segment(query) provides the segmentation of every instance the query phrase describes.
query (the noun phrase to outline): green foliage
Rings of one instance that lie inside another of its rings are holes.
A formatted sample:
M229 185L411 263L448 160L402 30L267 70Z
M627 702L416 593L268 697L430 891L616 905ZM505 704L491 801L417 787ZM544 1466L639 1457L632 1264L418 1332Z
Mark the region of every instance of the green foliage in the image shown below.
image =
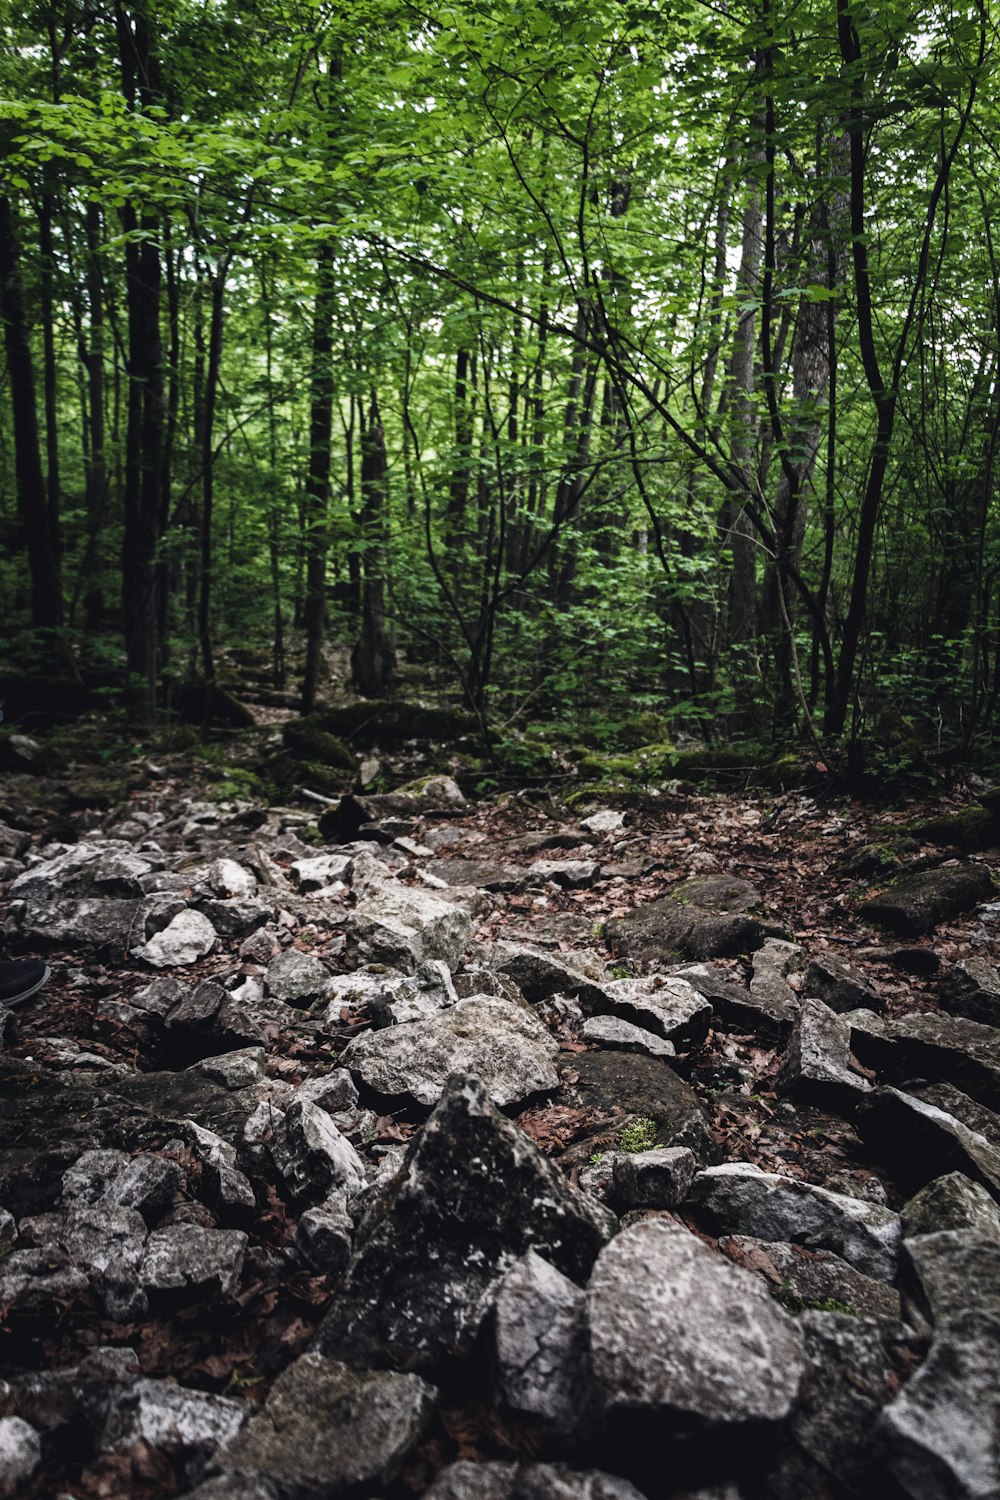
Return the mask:
M654 1148L657 1144L657 1135L655 1122L647 1117L636 1117L623 1127L619 1134L618 1143L620 1149L628 1153L640 1153Z

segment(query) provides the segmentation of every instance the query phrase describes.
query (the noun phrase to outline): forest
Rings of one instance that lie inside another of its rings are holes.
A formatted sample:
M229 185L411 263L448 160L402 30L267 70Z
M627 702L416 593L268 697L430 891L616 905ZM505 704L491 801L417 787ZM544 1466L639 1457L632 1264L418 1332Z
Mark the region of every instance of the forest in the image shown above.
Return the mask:
M1000 255L993 224L1000 180L996 22L986 1L768 0L662 6L635 0L428 0L420 6L382 0L59 0L5 11L0 60L0 301L5 351L0 431L0 573L7 621L1 675L40 673L121 695L137 721L170 715L194 688L207 708L242 659L308 713L324 695L331 643L342 650L355 692L379 699L413 680L471 714L496 755L531 770L534 747L566 723L614 746L616 723L646 714L650 740L806 744L814 759L915 744L938 758L991 757L1000 693L1000 535L997 500Z

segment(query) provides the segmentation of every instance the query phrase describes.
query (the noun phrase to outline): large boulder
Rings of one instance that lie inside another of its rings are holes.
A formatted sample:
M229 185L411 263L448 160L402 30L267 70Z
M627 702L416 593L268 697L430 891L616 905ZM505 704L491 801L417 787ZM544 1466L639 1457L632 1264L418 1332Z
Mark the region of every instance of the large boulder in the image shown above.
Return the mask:
M531 1247L571 1280L584 1281L599 1250L614 1230L615 1218L597 1202L575 1191L516 1126L494 1109L486 1086L474 1076L453 1077L396 1177L383 1190L360 1225L350 1269L319 1330L317 1348L343 1358L411 1369L430 1369L444 1357L469 1352L504 1274Z
M1000 1151L979 1134L945 1111L924 1100L890 1087L883 1087L872 1092L859 1111L857 1127L862 1138L877 1156L888 1163L902 1186L912 1192L944 1174L958 1172L978 1183L1000 1201Z
M725 875L705 875L683 881L662 898L636 907L628 916L606 924L604 936L610 948L628 958L658 969L679 956L697 959L731 956L758 948L765 937L761 921L750 913L759 900L759 892L749 882Z
M501 1107L519 1104L538 1093L552 1091L560 1083L555 1064L559 1046L542 1023L527 1006L494 996L480 996L462 1000L428 1019L363 1033L352 1040L341 1059L360 1082L380 1096L405 1099L431 1108L441 1096L450 1074L473 1073L481 1079L494 1102Z
M985 865L963 863L956 865L921 871L903 877L861 903L860 914L864 919L887 928L899 937L919 937L940 924L964 913L992 896L994 890L991 872Z
M366 949L377 959L411 971L426 960L441 960L453 969L459 964L471 931L471 916L460 907L424 890L402 886L382 885L368 889L351 914L351 925Z
M974 957L960 961L942 975L938 988L938 998L941 1005L952 1014L1000 1028L1000 972L984 959Z
M791 1411L806 1372L802 1338L792 1318L775 1304L755 1278L724 1260L681 1224L663 1219L646 1219L622 1231L599 1255L586 1293L593 1372L611 1409L655 1411L671 1417L681 1426L706 1423L737 1427L750 1422L779 1422Z

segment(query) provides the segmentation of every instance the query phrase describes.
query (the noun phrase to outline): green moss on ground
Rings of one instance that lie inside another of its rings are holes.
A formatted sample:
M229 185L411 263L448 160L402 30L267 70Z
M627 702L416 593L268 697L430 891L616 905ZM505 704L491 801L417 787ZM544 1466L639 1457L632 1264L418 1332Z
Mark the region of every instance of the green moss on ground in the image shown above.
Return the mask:
M355 773L358 768L358 760L341 739L319 726L312 716L287 722L283 727L282 734L283 742L292 756L297 760L314 763Z

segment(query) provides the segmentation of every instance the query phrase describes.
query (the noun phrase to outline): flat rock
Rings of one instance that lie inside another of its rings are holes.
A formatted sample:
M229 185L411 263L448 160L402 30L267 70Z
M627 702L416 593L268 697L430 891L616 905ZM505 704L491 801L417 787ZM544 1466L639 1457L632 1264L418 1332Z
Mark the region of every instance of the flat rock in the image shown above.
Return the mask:
M952 1014L995 1027L1000 1026L1000 973L994 966L979 958L971 958L957 962L942 975L938 987L938 999L943 1008Z
M975 1238L966 1230L944 1230L934 1233L915 1236L904 1242L912 1271L920 1290L920 1303L939 1333L970 1311L986 1313L1000 1325L1000 1244L995 1237Z
M493 995L465 999L429 1019L364 1034L352 1039L341 1060L364 1085L385 1097L404 1097L429 1108L440 1098L450 1075L457 1072L473 1073L482 1079L495 1103L503 1107L523 1102L535 1094L554 1090L560 1081L555 1067L558 1045L538 1018L526 1007Z
M853 968L837 959L825 955L808 961L802 976L802 993L806 996L818 998L831 1009L837 1012L845 1012L863 1008L881 1012L884 1008L884 1002L872 985Z
M664 897L635 908L628 916L605 924L605 940L614 951L660 970L677 955L698 959L731 956L758 948L765 937L759 919L748 914L759 898L758 890L748 882L723 875L705 875L681 882Z
M889 1032L893 1045L894 1065L905 1077L919 1075L932 1080L943 1080L952 1084L992 1110L1000 1110L1000 1029L960 1017L927 1012L908 1015L889 1024Z
M508 1270L500 1286L495 1307L495 1351L499 1393L508 1407L552 1423L564 1435L573 1431L585 1420L592 1401L583 1291L531 1249Z
M106 1148L85 1152L62 1177L62 1198L65 1204L103 1208L136 1209L147 1222L155 1222L173 1200L184 1182L178 1163L161 1156L145 1154L133 1156L120 1150Z
M970 1238L991 1239L1000 1244L1000 1209L984 1188L960 1172L951 1172L932 1180L904 1205L901 1211L901 1222L904 1241L922 1235L954 1230L965 1231Z
M268 965L266 976L267 989L270 994L294 1006L305 1008L326 992L331 976L328 968L317 956L289 947Z
M925 1102L931 1104L958 1120L974 1133L983 1136L991 1146L1000 1150L1000 1115L948 1083L927 1081L916 1079L908 1086L908 1092Z
M991 1500L1000 1493L1000 1387L995 1376L1000 1360L1000 1322L986 1315L969 1311L950 1325L946 1333L935 1338L925 1362L881 1416L878 1432L886 1463L905 1493L914 1500Z
M870 1091L871 1084L851 1067L851 1026L843 1016L818 999L803 998L778 1072L777 1087L779 1092L790 1094L809 1102L851 1110L861 1097Z
M361 1486L389 1485L426 1430L436 1405L437 1391L418 1376L382 1371L359 1371L316 1353L304 1354L277 1377L260 1412L216 1455L213 1467L227 1473L271 1481L283 1492L333 1497L355 1492Z
M552 1465L535 1463L479 1462L460 1460L443 1469L424 1493L424 1500L645 1500L638 1490L624 1478L597 1470L575 1471L562 1464Z
M686 1051L698 1046L705 1040L712 1017L712 1007L694 987L682 978L657 976L649 979L626 979L609 981L602 986L606 997L606 1008L610 1013L656 1034L671 1042L676 1047Z
M196 909L210 921L217 934L222 937L245 938L276 918L277 904L262 897L248 896L232 898L199 898L195 904Z
M32 865L13 881L8 893L11 899L59 896L97 896L107 898L140 898L145 894L140 879L152 872L153 864L122 843L107 841L99 845L84 841L70 847L59 854Z
M584 968L565 959L563 955L522 943L502 941L494 945L489 954L489 966L512 980L531 1003L539 1002L557 994L577 997L587 1009L602 1005L604 998L603 984Z
M903 877L860 905L860 915L866 920L885 927L901 938L918 937L933 930L939 924L958 916L990 898L995 893L989 868L981 864L963 863L956 865L921 871Z
M189 1291L203 1294L208 1288L225 1297L233 1295L238 1288L248 1241L247 1235L240 1230L217 1230L195 1224L181 1223L153 1231L147 1243L139 1273L140 1283L151 1292Z
M671 1058L677 1055L673 1043L647 1029L615 1015L595 1015L587 1019L580 1033L581 1040L609 1050L617 1050L644 1054L652 1057Z
M476 887L482 890L494 892L517 891L524 889L531 879L529 872L522 866L501 863L487 859L435 858L427 861L424 867L426 872L450 887Z
M528 873L533 881L550 881L565 889L580 889L594 885L600 876L600 864L589 860L534 860L528 868Z
M680 1420L726 1424L783 1420L792 1408L806 1371L802 1338L793 1320L775 1305L757 1279L722 1259L683 1226L660 1218L637 1222L617 1235L599 1256L586 1293L594 1374L611 1408L661 1410Z
M691 1199L721 1231L833 1251L865 1274L889 1283L895 1279L900 1235L899 1215L877 1204L831 1191L790 1177L766 1173L747 1163L731 1163L701 1171L692 1184Z
M11 902L10 919L21 940L41 946L62 946L88 951L113 949L117 953L140 946L185 909L183 899L169 895L150 895L141 899L63 896L46 897L39 895Z
M889 1164L903 1187L912 1192L934 1179L951 1172L963 1173L1000 1200L1000 1151L952 1116L926 1101L890 1087L873 1090L860 1109L857 1125L861 1137L874 1152Z
M797 1311L836 1304L857 1317L901 1319L901 1303L899 1291L862 1273L832 1252L815 1250L782 1241L767 1241L749 1236L726 1236L719 1241L719 1250L737 1264L758 1275L789 1310Z
M291 876L297 888L304 894L331 886L337 882L349 882L353 869L353 860L351 856L343 854L326 854L294 860L290 867Z
M585 1279L601 1245L615 1229L615 1217L595 1201L575 1191L523 1133L495 1109L481 1080L467 1076L450 1079L439 1103L406 1156L402 1169L380 1194L360 1225L351 1267L318 1333L317 1347L348 1359L389 1363L404 1368L429 1368L446 1356L470 1351L504 1274L530 1247L578 1284Z
M189 909L180 912L161 930L155 933L149 941L134 950L135 956L156 968L188 966L197 962L211 952L217 941L216 931L209 919L201 912Z

